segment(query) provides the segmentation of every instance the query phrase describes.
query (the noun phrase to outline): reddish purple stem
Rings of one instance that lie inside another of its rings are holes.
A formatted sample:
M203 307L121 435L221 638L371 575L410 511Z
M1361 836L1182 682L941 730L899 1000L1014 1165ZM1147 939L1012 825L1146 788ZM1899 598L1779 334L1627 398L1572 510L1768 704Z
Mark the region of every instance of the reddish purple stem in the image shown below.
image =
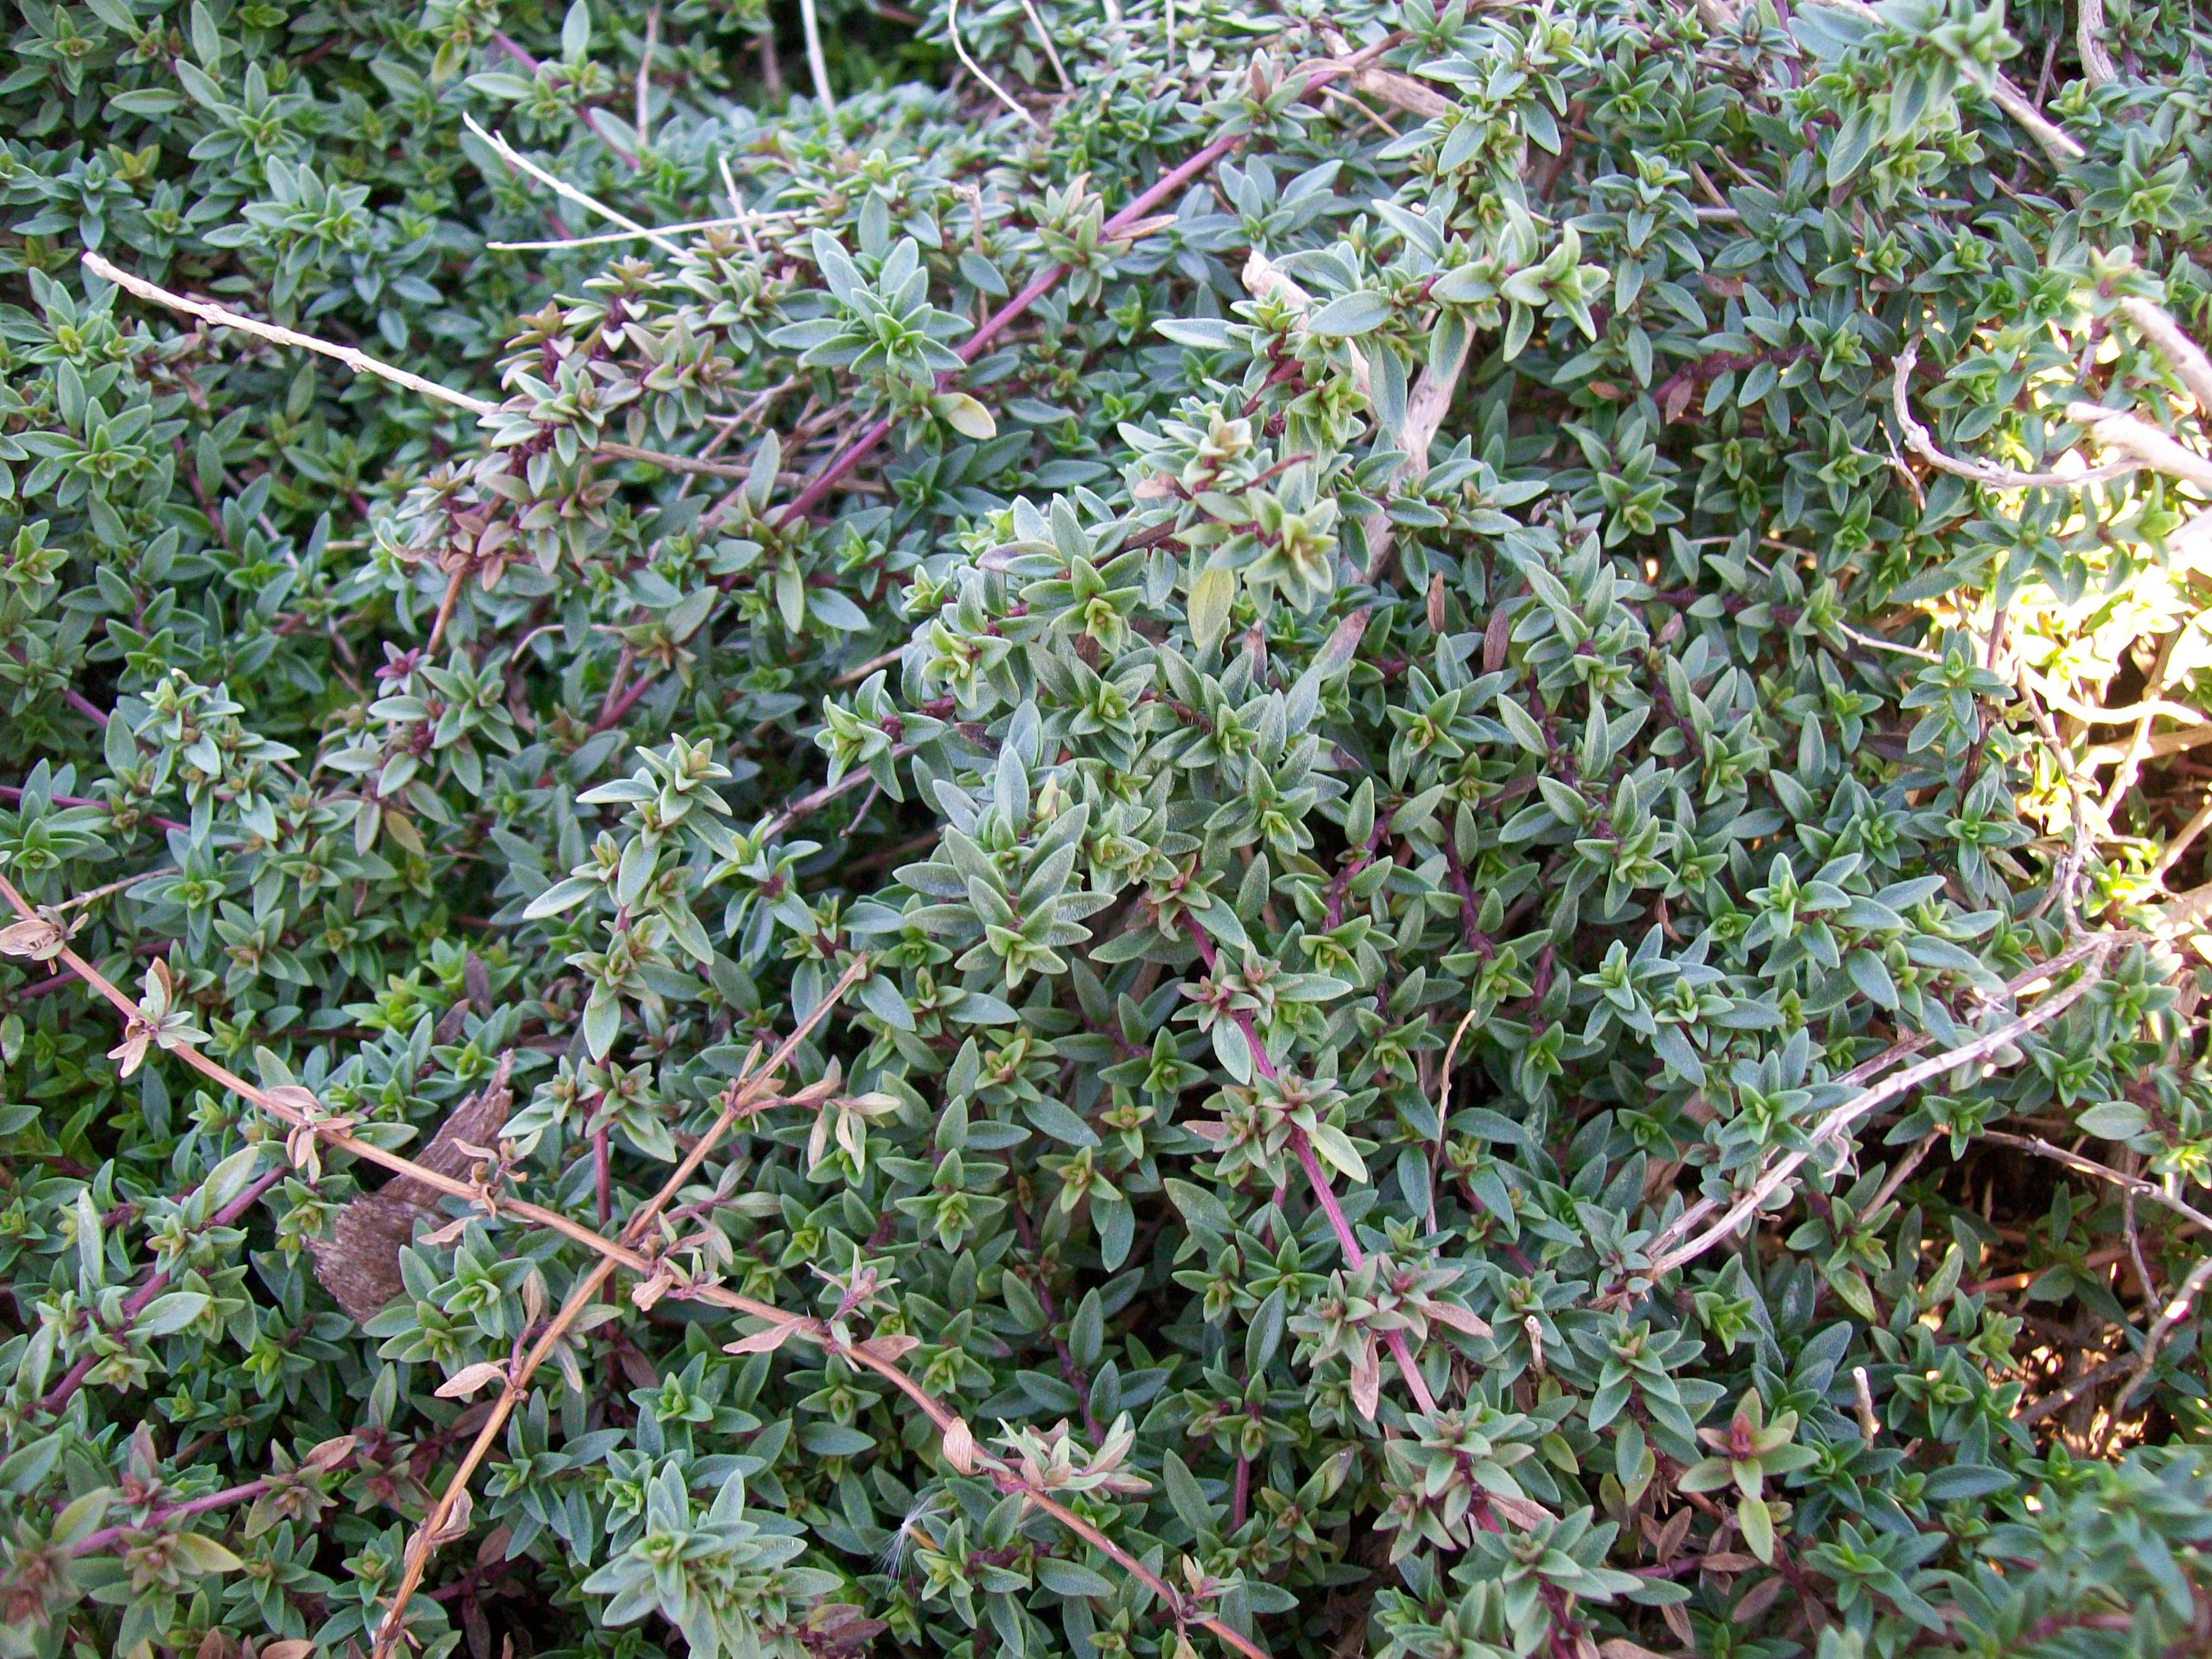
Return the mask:
M73 689L63 688L61 694L70 707L103 730L109 723L109 715Z
M72 1556L90 1554L112 1546L131 1533L149 1530L166 1522L229 1506L259 1496L268 1489L268 1480L264 1478L151 1511L143 1527L116 1525L96 1530L71 1547Z
M1320 1205L1328 1218L1351 1267L1356 1269L1364 1264L1364 1254L1334 1195L1326 1171L1322 1168L1304 1130L1293 1128L1291 1134L1291 1146Z
M46 797L52 805L66 807L100 807L112 810L109 802L68 795L52 794ZM141 821L163 830L188 830L189 825L170 819L145 814ZM0 794L19 803L25 792L19 787L0 785Z
M1357 855L1343 867L1333 884L1327 907L1325 927L1332 930L1343 923L1349 885L1373 860L1387 833L1392 813L1386 813L1375 823L1366 842Z
M243 1193L216 1213L209 1226L227 1226L246 1213L256 1201L289 1172L281 1166L256 1179ZM40 1404L40 1410L50 1414L58 1413L81 1386L100 1357L88 1353L81 1357ZM156 1270L123 1303L124 1328L167 1288L171 1279L167 1272ZM214 1506L205 1499L195 1501L205 1507Z
M658 677L644 673L635 680L594 721L591 729L595 733L606 731L619 724L642 697L659 683Z
M269 1491L274 1483L271 1477L264 1478L150 1511L143 1527L122 1524L104 1528L89 1534L70 1548L72 1556L85 1556L111 1546L133 1533L149 1531L172 1520L184 1518L252 1500ZM353 1462L355 1454L349 1452L343 1458L328 1467L332 1469L343 1468Z
M587 126L635 171L641 167L640 158L626 149L601 125L599 112L586 106L583 112ZM492 41L504 52L533 75L537 72L539 60L502 32L494 31L491 35Z
M1290 1144L1350 1267L1356 1270L1364 1264L1364 1254L1332 1189L1328 1178L1303 1129L1292 1127ZM1434 1398L1417 1365L1401 1330L1386 1332L1385 1341L1423 1413L1431 1414L1437 1410ZM1279 1079L1279 1072L1267 1056L1248 1012L1232 1009L1231 1016L1244 1036L1255 1068L1271 1082ZM1182 921L1210 977L1215 973L1218 954L1212 939L1194 915L1186 910Z
M1138 196L1105 222L1101 239L1109 240L1148 214L1155 205L1206 171L1242 140L1236 135L1223 135L1207 144ZM805 518L827 494L887 436L894 422L886 416L871 424L817 471L781 517L779 524L787 527ZM964 340L956 352L964 364L971 364L985 349L1069 273L1068 266L1055 264L1041 272ZM958 375L948 370L937 378L939 390L949 389Z
M70 707L104 730L109 720L110 716L72 688L64 686L59 693ZM30 666L27 657L9 647L9 653L15 660L27 667Z

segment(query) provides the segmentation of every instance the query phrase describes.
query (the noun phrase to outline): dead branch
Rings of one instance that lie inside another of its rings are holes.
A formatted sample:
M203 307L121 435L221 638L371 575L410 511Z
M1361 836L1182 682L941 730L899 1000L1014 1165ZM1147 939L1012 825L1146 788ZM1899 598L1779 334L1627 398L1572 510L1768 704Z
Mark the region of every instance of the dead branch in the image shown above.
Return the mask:
M2212 359L2185 334L2170 314L2147 299L2131 295L2120 301L2120 309L2139 331L2160 350L2194 401L2200 414L2212 416ZM2089 5L2100 3L2100 0L2083 0L2085 24Z
M1958 459L1938 448L1928 429L1911 413L1908 398L1908 380L1917 360L1917 341L1909 341L1893 362L1893 407L1907 447L1941 471L1994 489L2077 488L2132 473L2145 464L2134 459L2069 471L2027 472L1997 464Z
M2149 468L2212 493L2212 461L2185 447L2166 434L2133 414L2082 400L2068 404L2067 419L2084 428L2090 437L2104 449L2114 451L2138 467Z
M2101 39L2106 22L2103 0L2078 0L2076 41L2078 56L2086 78L2093 87L2101 87L2115 78L2116 68Z
M2081 975L2068 987L2045 998L2033 1010L1961 1046L1922 1061L1846 1099L1824 1116L1804 1149L1780 1158L1706 1231L1672 1251L1660 1255L1657 1240L1649 1250L1654 1276L1680 1268L1730 1236L1788 1183L1796 1170L1881 1104L1954 1069L1987 1059L2056 1017L2088 992L2100 977L2104 959L2130 935L2106 933L2081 940L2033 971L2033 979L2047 980L2078 962L2085 966ZM1682 1218L1669 1232L1686 1232Z
M2195 1226L2212 1234L2212 1217L2171 1194L2156 1183L2120 1172L2042 1139L1985 1128L1976 1139L2002 1145L2055 1162L2076 1173L2118 1187L2139 1198L2161 1206Z
M416 1221L438 1216L441 1193L413 1176L402 1174L376 1190L352 1200L337 1212L330 1239L314 1241L311 1246L317 1278L356 1322L364 1323L402 1292L404 1286L398 1266L399 1250L411 1243ZM465 1147L489 1146L506 1120L512 1099L509 1080L514 1055L504 1054L484 1089L464 1100L440 1127L420 1154L427 1168L456 1177L465 1176L480 1157Z

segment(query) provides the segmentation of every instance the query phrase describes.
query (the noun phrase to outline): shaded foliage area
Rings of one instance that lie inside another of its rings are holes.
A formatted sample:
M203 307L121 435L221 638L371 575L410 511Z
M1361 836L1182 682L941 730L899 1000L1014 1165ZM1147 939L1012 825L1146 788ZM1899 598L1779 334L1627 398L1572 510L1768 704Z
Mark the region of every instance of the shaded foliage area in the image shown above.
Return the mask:
M2212 77L2188 7L1565 0L1549 9L1019 1L963 7L574 4L22 3L0 89L0 1654L763 1653L1589 1655L2189 1654L2212 1642L2203 1325L2212 1085L2202 1063L2207 668Z

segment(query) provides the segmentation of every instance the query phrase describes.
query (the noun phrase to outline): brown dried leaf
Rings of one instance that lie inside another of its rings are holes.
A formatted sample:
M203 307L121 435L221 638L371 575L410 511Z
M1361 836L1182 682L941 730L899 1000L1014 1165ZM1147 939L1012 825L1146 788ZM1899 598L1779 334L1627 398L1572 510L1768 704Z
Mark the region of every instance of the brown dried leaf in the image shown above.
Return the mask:
M418 1219L438 1215L439 1192L414 1176L402 1176L343 1206L335 1220L331 1238L313 1245L317 1277L349 1316L363 1323L403 1291L398 1268L399 1250L411 1242ZM513 1102L508 1082L513 1056L506 1055L483 1091L460 1104L423 1149L417 1161L429 1170L459 1179L466 1176L471 1161L461 1143L483 1144L495 1139ZM321 1109L307 1091L281 1089L266 1091L273 1097L300 1095L310 1109Z
M942 1451L947 1463L962 1475L973 1475L977 1466L975 1443L972 1431L964 1419L956 1419L944 1432L942 1438Z
M1770 1609L1787 1588L1786 1581L1778 1575L1766 1578L1747 1591L1737 1601L1731 1613L1731 1620L1739 1626L1747 1625Z
M463 1235L470 1218L464 1215L422 1236L422 1242L427 1245L442 1246L454 1243Z
M1370 66L1364 66L1351 76L1351 86L1424 120L1433 120L1450 112L1453 107L1449 100L1432 88L1405 75Z
M325 1440L312 1449L302 1462L301 1468L307 1470L325 1471L336 1467L352 1454L357 1443L357 1437L349 1433Z
M1554 1522L1555 1517L1540 1505L1525 1499L1493 1493L1486 1493L1490 1508L1500 1518L1524 1530L1533 1530Z
M49 960L58 952L66 939L61 928L41 916L18 921L0 930L0 954L33 960Z
M1381 1380L1378 1358L1371 1336L1364 1336L1358 1347L1353 1351L1351 1365L1351 1388L1354 1404L1364 1418L1370 1422L1375 1419L1379 1402Z
M855 1652L889 1627L884 1621L866 1616L860 1607L844 1603L833 1603L816 1607L807 1617L808 1635L804 1638L806 1649L811 1654L833 1656Z
M1485 630L1483 663L1485 674L1495 672L1504 665L1510 641L1511 614L1500 605L1493 613Z
M507 1374L505 1366L492 1361L481 1361L470 1364L439 1386L434 1393L441 1398L468 1398L489 1383L504 1381Z
M466 1487L462 1487L457 1493L444 1522L429 1536L427 1542L434 1548L465 1534L471 1523L473 1510L473 1498Z
M465 957L464 982L469 1000L479 1015L488 1017L493 1011L492 988L489 971L484 963L472 950Z
M724 1352L738 1355L775 1352L800 1330L805 1321L793 1317L772 1323L763 1330L725 1346Z
M631 1343L623 1342L617 1349L617 1363L628 1380L635 1388L647 1389L658 1386L660 1379L649 1358Z
M1426 1317L1470 1336L1486 1338L1492 1335L1492 1328L1486 1322L1468 1310L1440 1301L1425 1304L1422 1310Z
M262 1094L267 1103L281 1113L293 1117L312 1119L321 1116L322 1104L311 1091L297 1085L282 1085L263 1090Z

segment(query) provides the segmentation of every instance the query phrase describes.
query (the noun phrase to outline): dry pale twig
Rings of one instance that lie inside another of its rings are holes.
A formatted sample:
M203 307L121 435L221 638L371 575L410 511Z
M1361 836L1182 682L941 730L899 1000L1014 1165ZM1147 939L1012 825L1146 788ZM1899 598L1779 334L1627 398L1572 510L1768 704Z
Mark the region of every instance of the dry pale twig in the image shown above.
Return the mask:
M2138 759L2155 758L2193 750L2212 743L2212 722L2205 722L2182 731L2153 734L2141 750ZM2083 752L2083 767L2094 768L2129 758L2132 745L2122 743L2109 743L2094 745Z
M82 258L88 270L145 300L206 321L279 344L303 349L338 361L357 373L368 374L487 419L500 414L501 405L445 386L354 349L172 292L117 267L97 253L87 252ZM649 449L623 443L602 441L590 447L592 454L611 459L635 461L677 472L694 472L718 477L744 479L750 469L740 465ZM457 570L441 615L448 614L466 570Z
M1019 1L1048 58L1062 90L1073 91L1073 84L1049 31L1037 9L1034 0Z
M1021 104L975 61L967 48L960 31L958 18L958 0L949 0L947 24L951 42L962 64L1011 112L1020 116L1041 134L1047 129L1035 113Z
M568 238L519 241L491 241L485 244L489 250L504 252L553 251L618 244L640 240L657 240L698 231L726 228L745 229L765 222L791 219L799 216L796 210L748 210L736 215Z
M2021 1426L2030 1426L2067 1408L2091 1391L2121 1375L2130 1368L2132 1358L2125 1353L2112 1357L2069 1382L2063 1389L2038 1400L2018 1412L2012 1420Z
M1942 1135L1942 1131L1932 1131L1921 1138L1888 1174L1874 1198L1865 1207L1864 1213L1869 1216L1878 1216L1883 1207L1917 1169Z
M1353 52L1346 37L1334 28L1322 27L1321 36L1336 58L1353 64L1347 77L1349 86L1424 120L1435 119L1449 113L1454 106L1448 97L1411 76L1366 61L1366 55Z
M2037 696L2033 674L2021 663L2020 684L2023 697L2068 790L2071 835L2069 848L2049 890L2030 915L2040 915L2055 899L2060 904L2069 933L2079 930L2075 890L2087 862L2089 845L2088 807L2084 789L2050 715Z
M2212 913L2212 884L2206 884L2179 896L2160 911L2159 931L2162 937L2173 938L2193 928Z
M749 250L757 255L759 249L749 216L749 210L735 179L726 152L718 151L716 156L717 167L725 188L726 197ZM771 34L763 39L773 39Z
M815 0L799 0L802 26L810 70L817 100L826 112L834 112L837 105L830 82Z
M514 149L502 136L488 131L465 112L462 120L466 130L492 149L505 163L551 189L556 195L630 232L643 235L670 253L681 251L675 244L550 172Z
M2067 419L2084 428L2099 446L2116 452L2139 467L2152 469L2208 491L2212 491L2212 460L2195 453L2162 431L2133 414L2085 401L2076 401L2067 405Z
M1873 1401L1869 1372L1863 1365L1853 1366L1852 1374L1858 1419L1863 1444L1870 1448L1879 1435L1879 1424Z
M1989 94L1992 101L2028 132L2056 167L2060 167L2085 158L2085 148L2046 118L2027 94L2005 76L1996 76ZM1862 0L1814 0L1818 3L1872 18L1880 16L1875 7Z
M1452 1072L1457 1051L1465 1034L1479 1011L1479 1004L1469 1007L1461 1018L1449 1042L1443 1063L1437 1111L1439 1127L1437 1152L1440 1152L1447 1138L1445 1125L1448 1120ZM1427 1217L1428 1230L1432 1233L1438 1230L1432 1177Z
M2078 0L2076 41L2078 54L2086 78L2093 87L2102 87L2115 78L2116 68L2102 40L2106 21L2103 0Z
M649 100L651 65L658 44L660 9L657 0L648 7L643 43L635 79L635 125L640 149L643 150L649 145L650 133Z
M1657 1239L1646 1253L1653 1257L1653 1276L1680 1268L1730 1236L1782 1189L1799 1167L1883 1103L1954 1069L1986 1059L2056 1017L2087 993L2099 980L2104 958L2129 936L2108 933L2081 940L2033 970L2034 977L2045 980L2080 961L2085 971L2073 984L2046 997L2032 1011L1958 1048L1925 1060L1853 1096L1830 1111L1813 1133L1805 1149L1783 1156L1705 1231L1662 1255ZM1687 1212L1668 1231L1686 1232Z
M1976 1138L2008 1146L2055 1162L2076 1173L2112 1184L2165 1208L2208 1232L2212 1232L2212 1217L2171 1194L2159 1185L2138 1176L2127 1175L2037 1137L2018 1135L2008 1132L1984 1129Z
M1836 1081L1845 1086L1861 1085L1903 1059L1907 1059L1929 1046L1933 1039L1923 1032L1901 1036L1883 1050L1851 1068ZM1656 1235L1644 1250L1647 1255L1656 1256L1680 1240L1707 1217L1718 1212L1721 1206L1717 1199L1700 1199ZM2017 995L2027 992L2087 953L2087 942L2079 942L2056 958L2023 971L2007 982L2007 994Z
M2207 802L2184 824L2166 843L2150 873L2154 879L2161 881L2212 823L2212 799L2208 799Z
M2134 325L2165 356L2202 414L2212 416L2212 360L2184 332L2172 317L2158 306L2141 296L2129 296L2119 302L2120 309Z
M2116 808L2135 783L2151 736L2151 728L2173 672L2179 647L2190 629L2185 626L2168 635L2159 652L2148 684L2153 709L2142 714L2121 757L2120 764L2101 804L2101 811L2108 825Z
M175 294L119 268L97 252L87 252L82 257L83 266L94 275L141 298L219 326L234 330L276 343L304 349L339 361L356 372L370 374L483 418L497 414L498 405L422 377L356 349L264 321L214 304Z
M1448 363L1439 368L1424 365L1408 397L1406 417L1395 439L1405 458L1394 471L1385 491L1386 497L1405 483L1418 483L1425 477L1430 467L1429 450L1451 404L1468 355L1470 334ZM1370 584L1378 581L1389 564L1395 548L1395 529L1386 514L1377 513L1364 522L1370 555L1364 577Z
M1329 102L1340 104L1356 112L1388 140L1395 140L1402 135L1379 114L1355 95L1331 86L1324 88L1324 96Z
M2212 1254L2199 1259L2146 1334L2144 1346L2128 1385L2123 1389L2116 1403L2116 1409L2124 1408L2149 1378L2158 1354L2174 1326L2185 1317L2193 1302L2212 1279Z
M1839 623L1832 625L1847 639L1867 648L1884 651L1934 663L1941 663L1943 659L1940 654L1926 649L1856 629Z
M2200 718L2200 709L2158 698L2125 705L2110 707L2089 704L2060 689L2022 665L2022 672L2047 704L2089 725L2124 725L2142 719L2160 715L2194 721Z
M1946 453L1936 445L1928 429L1911 414L1908 399L1908 380L1917 360L1917 341L1908 341L1893 362L1893 402L1896 417L1907 447L1942 471L1995 489L2076 488L2130 474L2144 465L2134 458L2072 471L2027 472L1994 463L1963 460Z

